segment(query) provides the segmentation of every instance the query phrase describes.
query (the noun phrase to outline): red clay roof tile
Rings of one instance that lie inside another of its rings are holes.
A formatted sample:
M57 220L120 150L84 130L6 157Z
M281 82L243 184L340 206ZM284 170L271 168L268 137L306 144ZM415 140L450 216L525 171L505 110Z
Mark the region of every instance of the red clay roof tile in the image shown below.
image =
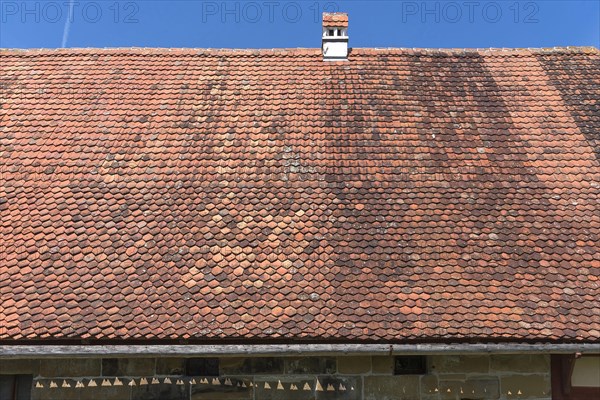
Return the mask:
M3 173L0 188L0 299L0 340L55 339L250 339L377 341L533 340L600 341L600 108L600 55L594 48L525 50L444 50L352 49L347 63L323 63L320 50L221 50L145 49L0 51L0 165Z
M339 12L335 13L323 13L323 27L348 27L349 22L347 13L342 13Z

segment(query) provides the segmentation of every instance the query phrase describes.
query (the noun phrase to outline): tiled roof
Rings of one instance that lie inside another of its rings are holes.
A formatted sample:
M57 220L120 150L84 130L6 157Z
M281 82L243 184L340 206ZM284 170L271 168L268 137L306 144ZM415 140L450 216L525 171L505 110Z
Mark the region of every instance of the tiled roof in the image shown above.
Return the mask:
M323 62L320 50L164 50L156 49L0 51L0 327L0 339L195 339L359 341L458 341L463 340L600 341L600 52L590 48L537 50L452 50L354 49L345 63Z
M348 27L348 13L323 13L323 27Z

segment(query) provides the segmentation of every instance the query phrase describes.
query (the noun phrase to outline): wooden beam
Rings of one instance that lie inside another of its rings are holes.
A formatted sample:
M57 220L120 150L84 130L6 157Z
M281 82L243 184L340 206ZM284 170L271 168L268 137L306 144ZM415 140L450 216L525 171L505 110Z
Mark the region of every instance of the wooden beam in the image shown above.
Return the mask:
M212 357L257 356L314 356L337 355L421 355L444 354L517 354L531 353L546 354L600 353L600 344L531 344L504 343L500 344L364 344L303 344L281 345L4 345L0 346L0 359L23 358L87 358L100 357L123 358L162 357Z

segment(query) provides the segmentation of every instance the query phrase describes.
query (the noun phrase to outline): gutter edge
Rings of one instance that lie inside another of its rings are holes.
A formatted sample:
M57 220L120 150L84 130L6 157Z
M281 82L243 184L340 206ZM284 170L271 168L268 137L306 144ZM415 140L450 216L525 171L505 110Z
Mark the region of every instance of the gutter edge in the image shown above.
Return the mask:
M468 354L521 354L526 353L549 354L600 353L600 343L563 344L541 343L530 344L524 343L477 343L475 344L301 344L279 345L4 345L0 346L0 359L81 358L97 358L101 357L122 358L171 357L227 357L250 356L319 356L339 354L348 355L424 355L445 354L449 355Z

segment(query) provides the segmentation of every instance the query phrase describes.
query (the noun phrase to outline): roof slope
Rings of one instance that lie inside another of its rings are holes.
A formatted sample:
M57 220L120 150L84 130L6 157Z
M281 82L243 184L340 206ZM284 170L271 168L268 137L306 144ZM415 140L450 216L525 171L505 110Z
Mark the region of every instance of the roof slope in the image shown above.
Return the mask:
M324 63L319 50L228 51L186 50L0 51L1 274L0 339L212 339L388 341L527 340L600 341L600 53L594 49L451 51L353 49L348 63Z

